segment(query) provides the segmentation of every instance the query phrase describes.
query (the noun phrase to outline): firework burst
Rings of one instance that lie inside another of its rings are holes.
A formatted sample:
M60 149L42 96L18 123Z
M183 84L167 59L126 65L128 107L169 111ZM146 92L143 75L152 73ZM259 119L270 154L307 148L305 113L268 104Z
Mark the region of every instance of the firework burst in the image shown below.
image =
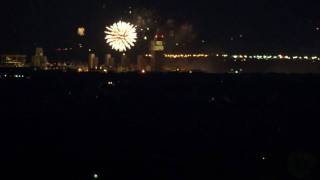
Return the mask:
M112 49L113 49L120 52L124 52L133 47L134 47L137 37L136 27L133 25L132 24L121 21L120 21L116 23L109 27L106 27L107 30L105 31L106 37L105 36L106 42L106 43L110 45Z

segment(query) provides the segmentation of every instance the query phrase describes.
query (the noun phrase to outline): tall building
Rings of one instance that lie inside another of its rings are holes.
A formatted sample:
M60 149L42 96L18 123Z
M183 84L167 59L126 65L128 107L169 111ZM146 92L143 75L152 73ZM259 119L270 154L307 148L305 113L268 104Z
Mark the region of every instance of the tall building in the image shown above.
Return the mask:
M96 56L94 53L90 53L92 54L89 54L88 61L88 69L91 70L97 70L99 66L99 58L97 57Z
M163 39L163 35L156 35L154 40L150 42L150 50L152 57L151 55L152 66L152 70L154 71L161 72L163 69L163 64L161 56L162 56L162 53L165 49L164 41Z
M105 60L104 64L105 68L109 69L107 70L112 70L116 68L115 61L111 54L106 54L105 56Z
M25 67L26 63L26 60L27 56L25 55L1 55L0 58L0 67Z
M36 55L32 56L32 59L31 66L34 67L43 69L47 67L48 63L48 60L46 56L44 56L44 53L43 48L36 48L35 54Z
M121 72L126 72L130 71L131 64L130 62L130 58L125 54L124 53L121 57L121 62L120 60L121 64L120 62L120 67L118 67L118 71Z
M137 59L137 70L141 72L144 71L144 72L148 71L147 72L151 71L151 66L152 68L151 61L150 57L146 57L142 55L139 55Z

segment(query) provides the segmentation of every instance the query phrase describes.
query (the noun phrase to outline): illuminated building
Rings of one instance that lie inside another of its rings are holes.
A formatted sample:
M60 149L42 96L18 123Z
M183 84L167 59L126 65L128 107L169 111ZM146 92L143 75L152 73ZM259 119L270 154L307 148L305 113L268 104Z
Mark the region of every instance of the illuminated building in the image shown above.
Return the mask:
M119 68L118 66L118 71L121 72L127 72L131 70L131 65L132 65L130 61L130 57L129 59L128 56L125 54L124 53L121 57L121 62Z
M36 48L35 54L36 55L32 56L32 59L31 66L34 67L43 69L46 68L46 67L48 63L47 57L43 55L45 54L44 53L43 48Z
M111 54L106 54L105 57L104 67L105 67L109 70L113 70L115 67L115 61Z
M147 72L145 71L150 72L151 70L151 56L147 55L143 56L144 55L139 55L137 59L137 70L141 72Z
M92 54L89 54L88 61L88 69L91 70L97 70L99 65L99 58L97 57L96 56L94 53L90 53Z
M151 55L152 65L152 69L153 71L157 71L159 72L163 70L163 63L161 59L162 53L165 49L164 39L164 35L163 35L159 33L157 35L156 33L154 40L151 41L150 46L150 50L152 57Z
M0 58L0 67L25 67L26 61L26 57L28 56L24 55L1 55Z

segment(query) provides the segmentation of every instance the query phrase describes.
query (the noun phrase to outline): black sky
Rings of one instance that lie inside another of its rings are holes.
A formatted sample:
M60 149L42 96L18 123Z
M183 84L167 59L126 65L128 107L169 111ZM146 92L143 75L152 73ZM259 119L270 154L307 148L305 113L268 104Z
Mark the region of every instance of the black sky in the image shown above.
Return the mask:
M124 13L129 6L136 8L144 8L156 11L163 21L170 18L175 19L181 22L187 22L193 24L195 29L200 35L200 37L208 41L208 47L230 51L262 52L315 53L320 53L320 31L317 31L317 27L320 27L320 13L318 10L320 3L316 1L280 0L210 0L185 1L179 0L160 0L156 1L138 0L131 1L127 0L39 0L13 0L9 1L1 1L1 29L0 42L1 40L0 52L27 52L35 46L42 46L50 49L61 46L70 46L74 41L76 27L83 25L87 27L88 33L88 38L91 43L101 44L99 35L103 32L104 25L110 23L118 18L125 16ZM239 38L241 34L243 37Z

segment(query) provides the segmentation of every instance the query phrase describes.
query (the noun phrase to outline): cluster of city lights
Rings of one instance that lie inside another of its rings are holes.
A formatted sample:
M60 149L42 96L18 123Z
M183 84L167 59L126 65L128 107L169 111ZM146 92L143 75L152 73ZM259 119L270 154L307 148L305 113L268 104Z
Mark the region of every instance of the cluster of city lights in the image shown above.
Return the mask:
M25 76L26 75L17 74L13 75L3 74L5 75L0 75L0 78L24 78Z
M173 59L179 59L194 58L207 58L210 56L207 54L164 54L165 59L166 58Z
M73 48L57 48L56 51L69 51L73 50Z
M240 55L242 54L238 55L220 54L215 55L218 57L229 58L236 60L246 61L249 60L285 60L305 60L320 61L320 57L318 56L297 56L281 55Z

